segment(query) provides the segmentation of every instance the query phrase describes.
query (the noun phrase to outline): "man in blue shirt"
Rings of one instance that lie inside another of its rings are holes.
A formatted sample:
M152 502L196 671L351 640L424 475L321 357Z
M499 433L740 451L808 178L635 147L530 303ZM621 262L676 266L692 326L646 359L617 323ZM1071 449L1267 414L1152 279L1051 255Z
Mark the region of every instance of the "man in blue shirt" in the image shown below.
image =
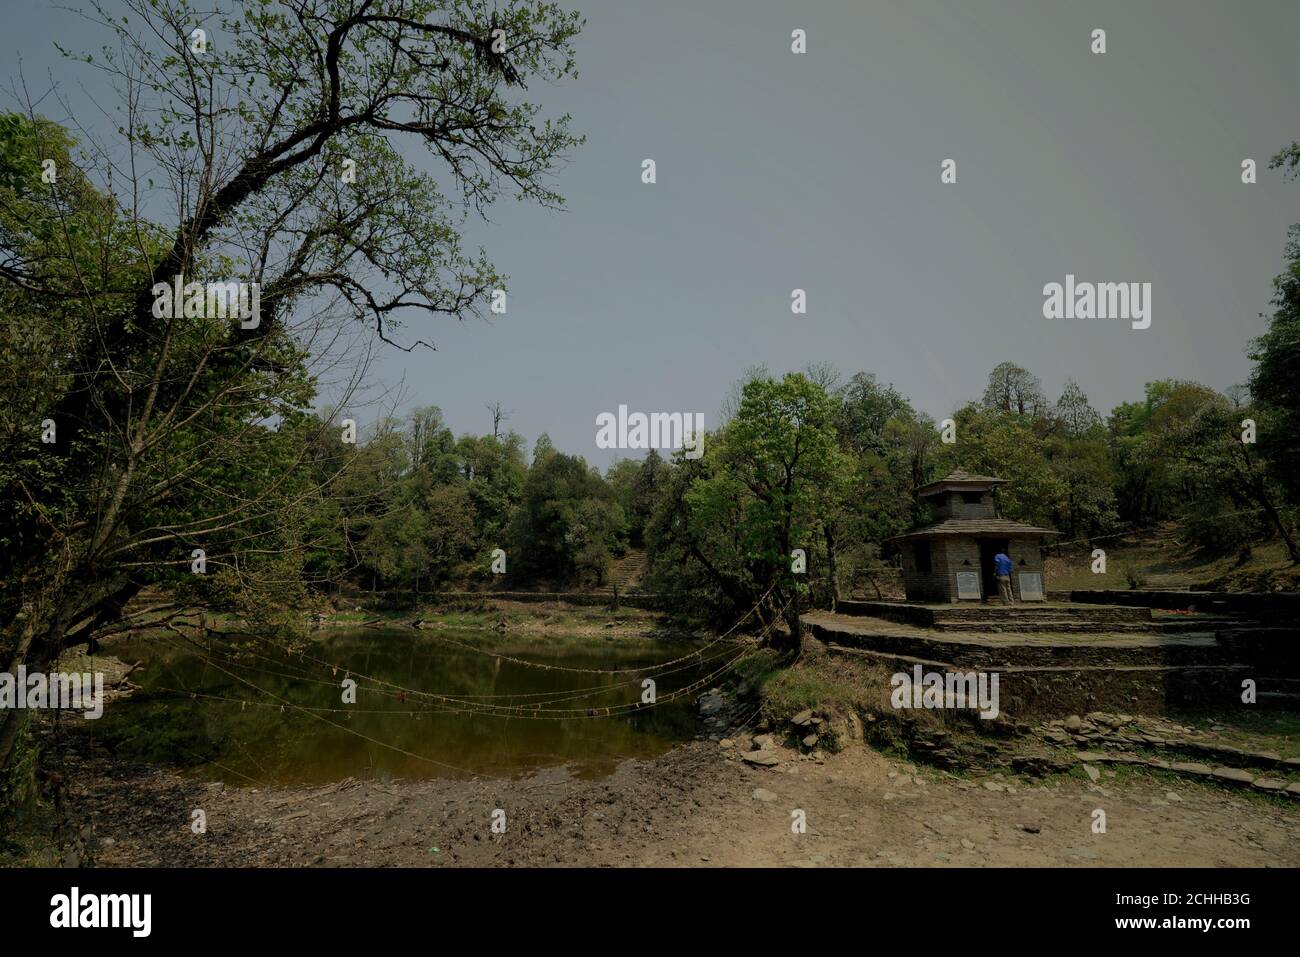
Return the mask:
M997 580L999 592L1003 604L1015 604L1011 581L1012 561L1004 551L1000 551L994 556L995 575Z

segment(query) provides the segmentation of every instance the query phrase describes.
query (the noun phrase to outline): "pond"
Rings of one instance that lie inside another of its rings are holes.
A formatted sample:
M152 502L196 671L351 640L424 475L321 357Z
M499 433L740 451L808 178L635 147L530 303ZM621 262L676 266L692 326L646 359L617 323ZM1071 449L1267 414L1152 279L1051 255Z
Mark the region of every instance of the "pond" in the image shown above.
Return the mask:
M130 677L143 690L107 706L103 718L86 725L118 759L160 764L235 786L322 783L348 778L420 778L469 775L514 776L564 764L580 777L606 776L625 758L652 758L697 734L694 700L730 653L692 643L564 638L520 645L488 632L361 629L329 632L291 655L271 642L257 639L191 644L173 638L138 640L117 645L111 651L124 662L143 662ZM655 680L656 704L642 704L644 679ZM354 701L344 701L348 681L356 681Z

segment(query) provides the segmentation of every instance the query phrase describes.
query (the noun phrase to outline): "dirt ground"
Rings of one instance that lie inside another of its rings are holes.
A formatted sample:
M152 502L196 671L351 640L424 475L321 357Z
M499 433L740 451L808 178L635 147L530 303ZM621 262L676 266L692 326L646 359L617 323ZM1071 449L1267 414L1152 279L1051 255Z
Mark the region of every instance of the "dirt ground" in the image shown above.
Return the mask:
M1117 866L1300 866L1300 805L1209 785L1126 770L1099 780L1062 776L1042 780L992 776L963 778L897 761L860 745L818 762L786 750L775 768L752 768L715 742L696 742L649 762L628 761L605 780L577 780L560 768L517 780L349 781L327 786L250 789L203 784L156 768L122 768L91 751L67 754L68 804L89 827L90 862L100 866ZM491 830L495 809L505 811L505 833ZM195 810L204 811L206 833L192 833ZM1105 833L1092 833L1096 809L1105 811ZM792 833L795 811L802 811L807 831Z

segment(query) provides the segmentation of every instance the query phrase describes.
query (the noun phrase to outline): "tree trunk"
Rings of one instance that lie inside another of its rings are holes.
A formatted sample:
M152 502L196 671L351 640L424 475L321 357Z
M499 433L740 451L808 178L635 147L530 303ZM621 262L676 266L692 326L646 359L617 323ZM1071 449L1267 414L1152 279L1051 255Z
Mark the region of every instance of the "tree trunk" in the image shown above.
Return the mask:
M0 775L8 769L11 756L18 737L25 711L14 708L0 711ZM37 629L37 617L31 603L26 603L16 619L22 621L18 644L8 668L8 673L16 675L17 668L25 662Z
M1249 480L1246 485L1251 495L1262 507L1285 544L1292 564L1300 564L1300 549L1292 536L1291 531L1278 513L1267 491L1264 478L1256 472L1248 447L1245 443L1241 443L1241 451Z
M1300 550L1290 531L1265 492L1261 489L1257 494L1257 498L1286 546L1292 564L1300 564Z
M788 633L775 632L770 640L771 646L781 652L785 658L792 659L800 653L802 646L803 629L799 611L799 596L795 590L784 603L782 614L788 629Z

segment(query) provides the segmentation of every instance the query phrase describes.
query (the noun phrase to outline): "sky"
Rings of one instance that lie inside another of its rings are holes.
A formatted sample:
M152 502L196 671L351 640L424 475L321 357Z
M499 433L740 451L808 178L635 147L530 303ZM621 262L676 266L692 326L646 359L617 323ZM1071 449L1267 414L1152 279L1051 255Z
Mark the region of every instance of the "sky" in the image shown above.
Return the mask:
M574 130L587 136L554 181L568 203L560 213L505 199L465 233L510 277L507 314L487 320L420 320L405 333L434 342L437 351L382 349L373 373L386 384L402 383L403 409L436 404L455 432L490 432L489 401L512 413L505 424L531 441L545 431L557 447L603 467L626 453L596 447L596 416L618 411L702 413L710 429L732 384L756 364L780 372L830 362L843 376L871 372L938 419L980 395L990 369L1008 359L1038 374L1051 398L1073 377L1103 414L1156 379L1178 376L1225 390L1249 377L1248 341L1264 330L1290 224L1300 221L1300 185L1267 168L1270 156L1300 137L1300 101L1294 95L1294 39L1300 35L1300 5L1292 0L1023 0L821 0L801 4L768 0L568 0L588 21L577 41L578 78L529 90L548 116L571 112ZM95 75L67 67L53 43L96 48L102 38L76 15L37 0L5 0L8 87L22 74L37 89L52 78L74 97ZM1151 283L1151 327L1134 330L1127 321L1043 318L1044 286L1071 274L1080 281ZM1241 162L1257 161L1258 183L1242 184ZM795 288L806 290L807 314L790 311ZM1106 53L1092 53L1092 30L1106 30ZM657 183L641 182L645 158L655 159ZM806 32L807 52L790 51L795 28ZM940 182L945 159L956 162L956 183Z

